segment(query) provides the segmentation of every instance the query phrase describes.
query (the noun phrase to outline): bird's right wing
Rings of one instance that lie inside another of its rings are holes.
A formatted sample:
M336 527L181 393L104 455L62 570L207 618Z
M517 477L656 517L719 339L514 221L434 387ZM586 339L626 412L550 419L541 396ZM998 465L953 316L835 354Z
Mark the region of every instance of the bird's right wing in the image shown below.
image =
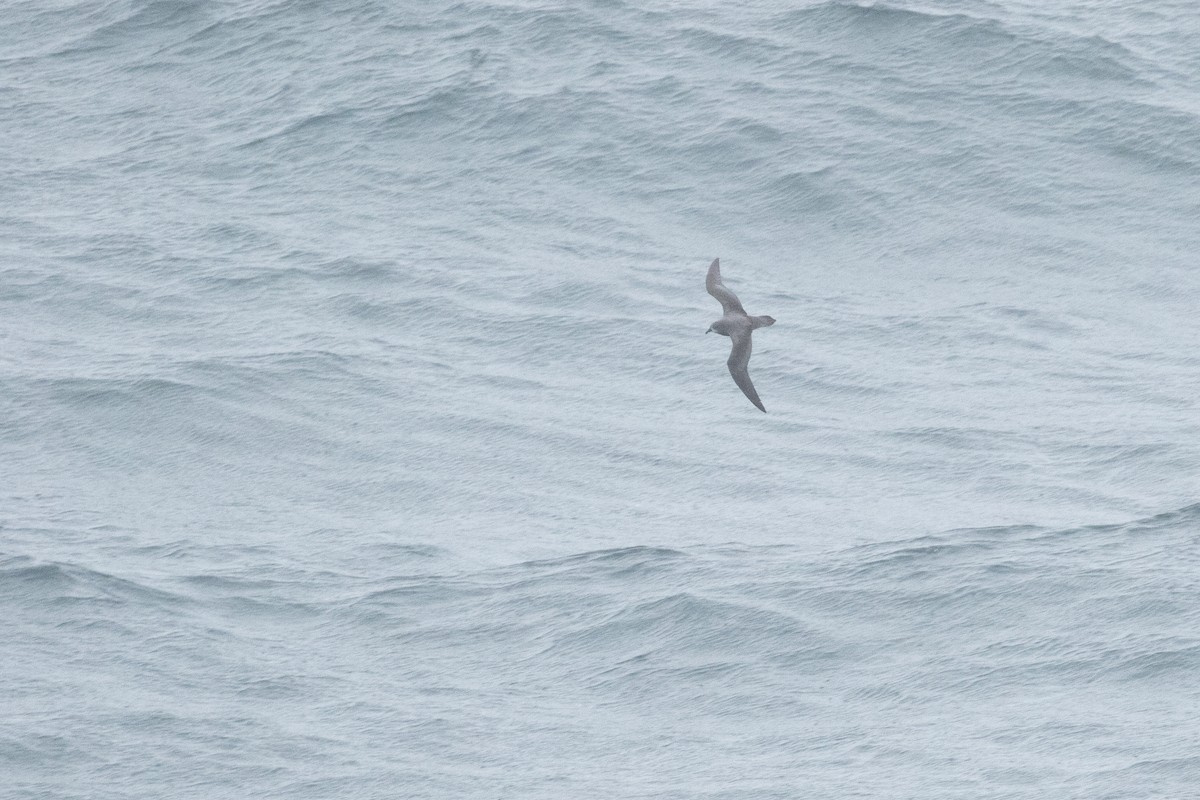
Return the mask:
M732 311L741 314L746 314L736 295L726 288L722 282L718 257L713 261L708 270L706 280L706 290L721 303L724 313L728 314Z
M748 371L748 363L752 352L751 329L740 329L731 335L732 343L732 349L727 365L734 381L747 397L757 408L765 413L766 411L751 381Z

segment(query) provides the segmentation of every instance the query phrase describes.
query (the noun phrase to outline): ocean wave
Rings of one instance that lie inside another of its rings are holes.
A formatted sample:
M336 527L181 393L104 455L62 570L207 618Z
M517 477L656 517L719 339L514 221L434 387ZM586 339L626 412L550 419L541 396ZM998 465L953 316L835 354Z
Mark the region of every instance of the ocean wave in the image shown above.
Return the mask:
M27 556L10 556L0 561L0 593L6 602L34 608L43 606L76 606L82 614L91 606L123 606L139 608L171 608L181 606L182 600L178 595L150 585L72 564L39 561Z
M57 55L70 55L129 46L144 53L151 42L160 47L176 43L187 38L190 29L202 27L206 19L207 4L193 0L140 0L130 4L115 5L104 8L105 14L113 16L90 29L87 34L60 51Z
M781 29L818 35L829 41L834 40L879 49L893 48L892 53L907 60L919 53L930 58L921 58L922 65L944 67L956 62L969 79L1021 78L1024 84L1034 74L1047 78L1141 83L1148 65L1125 46L1098 35L1079 36L1062 31L1008 24L997 19L960 13L936 13L881 3L863 5L835 0L788 12L777 18Z

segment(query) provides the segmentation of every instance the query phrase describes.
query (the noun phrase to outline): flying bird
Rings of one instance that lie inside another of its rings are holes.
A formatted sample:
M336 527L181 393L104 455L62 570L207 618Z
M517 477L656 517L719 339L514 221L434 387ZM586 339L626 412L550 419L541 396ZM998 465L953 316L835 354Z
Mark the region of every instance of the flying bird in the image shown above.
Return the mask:
M736 295L723 285L718 258L713 261L708 269L706 281L707 292L720 302L724 313L723 317L713 323L706 332L714 332L732 338L732 349L727 364L734 381L750 401L761 411L767 412L751 381L748 371L748 364L752 351L751 335L753 330L775 324L775 319L769 316L748 316Z

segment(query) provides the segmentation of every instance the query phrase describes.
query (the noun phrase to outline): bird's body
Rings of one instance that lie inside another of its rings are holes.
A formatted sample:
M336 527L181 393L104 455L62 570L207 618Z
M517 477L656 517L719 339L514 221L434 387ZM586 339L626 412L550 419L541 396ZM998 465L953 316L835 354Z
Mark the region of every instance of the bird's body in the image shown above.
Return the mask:
M734 381L752 403L762 411L766 411L749 377L748 364L752 349L751 332L758 328L772 325L776 322L771 316L751 316L747 314L736 296L723 285L718 258L713 261L708 270L706 281L707 291L721 303L725 315L710 326L709 331L732 338L732 350L727 364Z

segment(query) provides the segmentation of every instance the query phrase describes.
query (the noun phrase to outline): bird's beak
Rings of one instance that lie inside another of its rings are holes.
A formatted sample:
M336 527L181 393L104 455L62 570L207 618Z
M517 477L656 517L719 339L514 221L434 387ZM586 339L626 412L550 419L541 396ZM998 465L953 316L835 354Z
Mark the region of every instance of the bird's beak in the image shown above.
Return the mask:
M711 326L709 329L705 331L706 334L710 333L712 329L711 330Z

